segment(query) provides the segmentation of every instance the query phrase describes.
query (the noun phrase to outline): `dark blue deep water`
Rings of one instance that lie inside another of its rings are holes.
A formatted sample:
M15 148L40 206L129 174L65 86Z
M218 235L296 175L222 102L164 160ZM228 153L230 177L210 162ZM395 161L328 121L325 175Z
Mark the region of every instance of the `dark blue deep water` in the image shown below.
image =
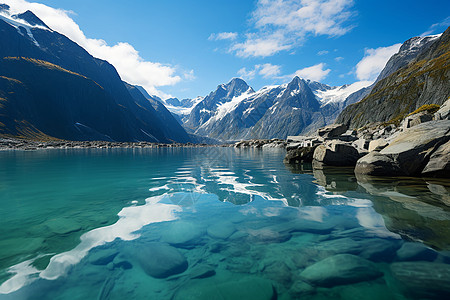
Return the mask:
M450 299L450 182L446 181L405 178L391 179L356 177L351 170L327 168L314 170L308 165L290 167L283 164L284 150L238 150L231 148L168 148L162 149L6 151L0 153L0 299L299 299Z

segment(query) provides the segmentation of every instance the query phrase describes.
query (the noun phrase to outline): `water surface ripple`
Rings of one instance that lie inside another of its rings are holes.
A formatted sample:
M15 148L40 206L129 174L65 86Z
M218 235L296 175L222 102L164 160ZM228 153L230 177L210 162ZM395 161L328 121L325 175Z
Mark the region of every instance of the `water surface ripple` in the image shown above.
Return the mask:
M11 151L0 152L0 299L215 299L442 299L450 297L450 184L446 181L405 178L396 179L356 177L351 170L339 168L312 169L310 165L286 166L282 163L284 150L246 150L223 148L175 148L171 149L146 149Z

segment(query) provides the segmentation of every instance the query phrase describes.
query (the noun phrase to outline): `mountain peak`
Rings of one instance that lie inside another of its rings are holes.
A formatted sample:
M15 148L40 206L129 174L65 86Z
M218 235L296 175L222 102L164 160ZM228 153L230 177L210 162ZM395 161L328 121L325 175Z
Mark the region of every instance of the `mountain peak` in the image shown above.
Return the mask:
M233 97L237 97L248 91L250 92L254 92L254 91L243 79L239 78L233 78L226 84L222 84L218 86L217 90L221 89L225 91L227 93L226 94L225 98L232 99Z
M297 76L295 76L291 82L288 85L287 89L291 90L295 90L305 88L303 87L307 86L307 82L303 79Z
M442 35L440 34L436 35L424 36L419 37L415 37L411 38L404 42L399 50L399 54L401 52L410 51L414 51L421 50L425 44L426 44L440 37Z
M33 26L42 26L48 29L50 28L40 19L32 12L29 10L26 11L26 12L13 16L13 17L24 20L28 23Z
M6 12L4 11L8 12L10 8L10 6L6 4L0 4L0 12Z

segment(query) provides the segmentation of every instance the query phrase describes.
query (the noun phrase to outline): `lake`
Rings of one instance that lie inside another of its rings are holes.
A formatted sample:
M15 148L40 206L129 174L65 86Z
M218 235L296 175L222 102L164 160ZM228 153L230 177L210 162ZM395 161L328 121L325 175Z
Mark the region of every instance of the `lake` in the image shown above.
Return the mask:
M380 178L356 177L351 169L337 168L313 169L311 165L287 166L283 164L284 150L261 150L207 147L203 148L187 148L12 151L0 151L0 299L322 299L442 299L450 297L450 184L448 180L402 178Z

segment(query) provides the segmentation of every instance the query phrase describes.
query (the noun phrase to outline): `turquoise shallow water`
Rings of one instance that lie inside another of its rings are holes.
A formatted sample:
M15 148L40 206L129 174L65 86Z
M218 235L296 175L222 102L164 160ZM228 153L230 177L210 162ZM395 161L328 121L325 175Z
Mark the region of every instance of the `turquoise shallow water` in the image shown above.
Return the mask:
M176 148L162 149L9 151L0 152L0 299L441 299L450 297L450 185L448 181L413 179L380 179L354 176L351 170L327 168L313 171L311 166L289 167L282 163L284 150L240 150L225 148Z

